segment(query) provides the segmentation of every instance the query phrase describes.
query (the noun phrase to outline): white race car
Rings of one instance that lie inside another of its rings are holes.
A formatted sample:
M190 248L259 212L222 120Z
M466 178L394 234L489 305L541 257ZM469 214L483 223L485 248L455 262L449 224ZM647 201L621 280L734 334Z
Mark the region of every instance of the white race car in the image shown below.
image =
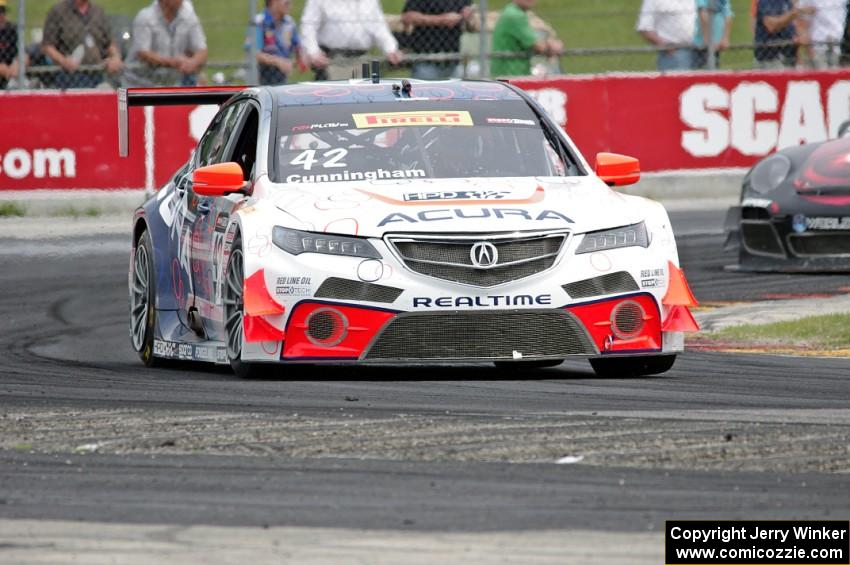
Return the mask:
M679 267L676 245L667 212L656 202L615 192L608 186L634 184L640 177L638 160L613 154L598 154L595 167L590 167L563 131L522 90L501 82L356 80L345 82L254 88L132 89L119 92L121 147L126 155L129 105L223 103L188 163L135 214L130 274L130 327L133 346L148 366L167 358L230 364L241 377L295 363L446 363L491 362L508 367L556 365L569 357L587 357L598 374L645 375L668 371L683 348L683 332L697 330L688 308L696 304Z

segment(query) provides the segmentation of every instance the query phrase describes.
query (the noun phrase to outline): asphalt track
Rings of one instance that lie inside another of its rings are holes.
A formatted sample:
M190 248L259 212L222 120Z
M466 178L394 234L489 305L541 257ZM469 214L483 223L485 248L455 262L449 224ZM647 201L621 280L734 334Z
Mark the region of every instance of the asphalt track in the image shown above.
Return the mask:
M584 362L520 374L488 368L323 369L260 381L241 381L223 369L144 369L130 349L126 326L126 236L32 241L0 238L0 519L64 520L138 524L203 524L221 526L285 526L415 531L475 532L585 529L606 532L658 532L667 518L847 518L850 513L850 361L687 352L668 375L641 379L598 379ZM704 302L749 300L805 293L834 294L849 284L846 275L750 275L723 270L735 257L721 252L722 211L672 213L683 264L697 297ZM584 456L577 464L554 464L562 456Z

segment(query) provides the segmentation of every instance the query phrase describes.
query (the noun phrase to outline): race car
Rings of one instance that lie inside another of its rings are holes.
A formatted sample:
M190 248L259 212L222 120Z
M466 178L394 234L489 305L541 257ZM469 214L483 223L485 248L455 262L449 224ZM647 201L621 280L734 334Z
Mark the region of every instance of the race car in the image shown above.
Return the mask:
M679 266L676 244L667 213L659 203L613 191L610 186L632 184L641 176L638 159L602 152L592 168L566 135L524 91L504 82L454 80L434 82L383 80L374 76L363 80L250 88L133 89L118 92L121 154L127 154L130 107L163 104L222 104L188 162L135 213L129 276L130 333L133 347L147 366L170 359L230 364L238 375L286 374L287 366L306 363L447 364L490 362L508 368L555 366L568 358L587 358L598 375L647 375L668 371L683 348L683 333L698 329L688 309L696 303Z
M733 269L752 271L850 271L850 120L839 126L837 139L787 148L770 155L754 165L743 180L740 204L729 209L725 223L727 251L738 248L739 262Z

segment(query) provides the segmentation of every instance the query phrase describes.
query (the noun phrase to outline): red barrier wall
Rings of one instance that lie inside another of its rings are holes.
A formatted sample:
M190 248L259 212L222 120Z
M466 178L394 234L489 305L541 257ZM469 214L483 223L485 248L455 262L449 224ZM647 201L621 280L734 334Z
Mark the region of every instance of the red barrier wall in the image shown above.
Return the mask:
M0 93L0 190L59 189L106 189L139 188L162 185L177 168L185 162L196 143L193 133L201 135L216 107L165 107L147 110L132 107L130 115L130 158L119 159L117 141L117 98L114 92L70 91L62 92Z
M589 161L598 151L611 151L629 154L640 158L643 171L738 167L745 167L777 149L834 136L840 124L850 118L850 73L844 69L824 72L782 72L692 73L672 75L644 74L586 76L511 81L528 91L562 124Z
M639 157L644 171L744 167L779 148L833 137L841 123L850 118L850 73L846 70L816 72L770 72L607 75L515 80L516 84L529 91L568 132L591 163L597 151L615 151ZM74 91L63 93L0 93L0 190L93 188L102 189L160 186L186 160L213 113L214 107L164 107L153 110L131 109L131 157L119 160L117 148L117 108L115 92Z

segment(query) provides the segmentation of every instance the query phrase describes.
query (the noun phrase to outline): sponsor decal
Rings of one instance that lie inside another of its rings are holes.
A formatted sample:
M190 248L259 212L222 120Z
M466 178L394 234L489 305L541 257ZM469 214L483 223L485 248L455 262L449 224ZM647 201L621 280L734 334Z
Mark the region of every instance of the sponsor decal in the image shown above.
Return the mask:
M712 82L695 84L686 89L679 98L681 122L689 128L681 132L681 148L693 157L716 157L732 148L747 156L763 156L775 150L807 143L823 141L836 133L841 123L847 119L847 100L850 93L850 82L838 80L823 93L821 84L813 80L789 81L779 89L765 81L742 82L731 88Z
M172 358L176 356L177 344L172 342L168 342L157 340L155 339L153 349L154 355L162 357Z
M442 125L453 126L473 126L472 117L468 111L422 111L418 112L399 112L355 114L352 116L357 127L361 129L381 127L420 126L438 126Z
M17 180L32 177L37 179L50 178L75 178L77 158L74 150L67 148L49 148L29 150L20 148L11 148L4 155L0 152L0 173L11 179Z
M278 296L311 296L312 292L311 287L313 278L305 276L285 276L276 278L275 294Z
M225 214L220 214L216 217L215 226L215 232L222 233L226 232L229 221L229 215Z
M537 126L536 122L532 120L521 119L507 118L487 118L487 123L497 125L514 125Z
M816 230L850 230L850 217L806 217L806 225L807 229Z
M464 191L438 192L424 192L403 194L404 200L410 202L458 200L501 200L511 193L507 191L466 190Z
M468 307L473 308L477 307L482 308L494 307L533 306L538 305L543 306L552 304L552 298L550 294L543 294L539 295L500 295L468 296L412 297L412 308L453 308Z
M376 171L368 171L364 172L356 171L352 172L344 171L337 173L330 173L309 175L291 174L286 179L286 183L309 183L332 182L366 180L370 181L379 180L422 178L426 177L425 171L420 169L404 170L391 170L379 169Z
M212 345L202 344L181 343L159 340L155 340L153 350L155 356L170 359L197 361L215 363L227 363L226 348Z
M755 207L768 208L772 204L772 200L767 199L751 198L745 198L741 203L741 207Z
M294 126L292 129L293 132L301 132L317 130L327 129L350 128L350 123L332 122L330 123L318 124L302 125Z
M533 204L543 201L545 197L545 192L543 188L538 186L534 193L530 197L513 199L505 198L509 191L489 191L479 190L457 191L441 191L410 193L403 195L403 200L360 189L354 189L384 203L402 206L420 206L431 205L437 202L449 202L453 205L475 205L485 201L497 200L501 205L522 205Z
M666 282L666 270L663 268L658 268L654 269L645 269L640 271L641 285L642 288L661 288L665 286Z
M454 209L434 209L421 211L414 216L401 213L393 213L385 217L377 226L381 227L393 223L408 223L431 222L450 220L478 220L491 218L498 220L517 218L529 221L537 221L556 220L566 223L575 223L568 216L553 210L545 210L534 214L526 210L509 208L488 208L466 209L458 208Z

